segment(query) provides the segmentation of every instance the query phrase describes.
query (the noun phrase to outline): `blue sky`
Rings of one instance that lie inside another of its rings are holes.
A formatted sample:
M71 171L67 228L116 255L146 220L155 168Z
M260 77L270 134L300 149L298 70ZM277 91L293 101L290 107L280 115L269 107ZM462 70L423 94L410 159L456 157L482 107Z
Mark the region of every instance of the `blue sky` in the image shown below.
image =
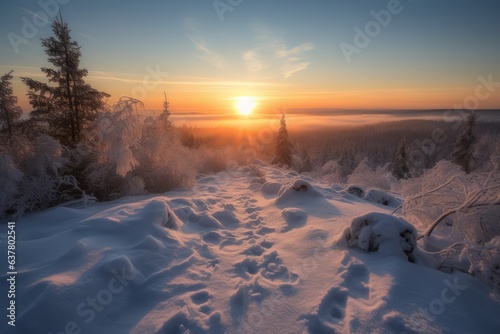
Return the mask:
M500 81L500 1L400 0L401 11L363 48L348 61L340 48L341 43L354 44L355 26L364 30L366 23L374 20L371 11L386 10L390 1L320 0L313 1L287 0L244 0L225 14L222 22L211 0L120 1L74 0L60 0L63 17L70 25L73 37L82 47L82 63L90 72L89 81L98 88L111 93L113 98L137 92L136 86L144 86L144 77L150 69L161 69L162 79L147 84L147 94L143 97L151 108L161 108L162 91L167 90L178 110L225 109L235 96L252 95L262 100L261 105L269 108L285 103L294 107L355 108L363 107L412 108L445 108L463 100L478 84L478 76L492 75ZM12 33L22 36L23 19L33 22L33 13L44 12L37 1L19 0L5 0L0 3L0 50L1 54L0 71L15 70L14 75L39 75L39 68L47 64L39 39L51 35L49 23L42 26L28 44L19 44L19 52L14 52L7 34ZM497 91L492 98L482 102L483 108L499 108L500 97ZM23 108L27 108L22 86L16 78L15 87ZM54 4L55 0L41 1Z

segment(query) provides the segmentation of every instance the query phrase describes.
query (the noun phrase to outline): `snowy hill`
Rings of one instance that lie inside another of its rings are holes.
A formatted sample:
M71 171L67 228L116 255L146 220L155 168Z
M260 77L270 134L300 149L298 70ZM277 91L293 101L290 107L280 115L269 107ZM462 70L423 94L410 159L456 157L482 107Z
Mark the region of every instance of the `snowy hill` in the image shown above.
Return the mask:
M463 273L446 274L425 266L414 240L414 228L402 220L388 216L395 207L376 203L380 195L373 191L366 200L350 193L338 186L301 178L296 174L257 163L253 168L246 167L201 178L192 190L170 192L160 196L130 197L81 209L59 207L27 216L17 222L17 320L15 329L2 323L2 333L359 333L496 333L500 327L500 302L483 283ZM3 227L0 241L5 246L6 234ZM398 196L390 196L391 201L400 203ZM2 309L7 306L2 297Z

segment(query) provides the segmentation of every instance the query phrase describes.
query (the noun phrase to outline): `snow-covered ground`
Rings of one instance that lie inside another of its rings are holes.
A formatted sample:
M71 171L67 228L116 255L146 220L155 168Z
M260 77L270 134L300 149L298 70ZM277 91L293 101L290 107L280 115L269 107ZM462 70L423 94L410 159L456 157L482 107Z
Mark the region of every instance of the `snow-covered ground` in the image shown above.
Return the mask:
M414 240L414 228L398 218L388 216L401 201L397 195L391 196L387 206L377 202L381 195L374 190L364 197L343 190L340 186L322 183L258 163L256 168L247 167L199 179L193 190L171 192L158 196L130 197L81 209L60 207L27 216L17 221L17 319L15 329L2 322L2 333L336 333L497 333L500 329L500 301L477 278L461 273L447 274L425 266ZM6 245L6 226L2 224L1 244ZM0 307L5 310L7 305L2 295Z

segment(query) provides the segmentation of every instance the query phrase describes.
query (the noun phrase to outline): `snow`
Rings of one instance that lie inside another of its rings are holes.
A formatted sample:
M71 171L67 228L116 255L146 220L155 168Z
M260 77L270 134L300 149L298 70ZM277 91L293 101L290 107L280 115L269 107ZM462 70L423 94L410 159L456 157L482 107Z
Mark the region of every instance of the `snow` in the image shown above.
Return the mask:
M350 185L346 190L348 193L354 196L361 198L364 196L364 190L362 187L355 185Z
M364 251L377 252L383 256L396 256L414 262L414 252L417 248L417 231L413 226L404 220L387 214L372 212L362 216L354 218L349 225L338 238L339 243L346 242L349 247L356 247Z
M399 206L404 202L396 198L391 194L385 191L377 189L368 189L365 194L363 198L368 201L376 203L395 208Z
M60 207L28 215L17 221L17 288L16 301L18 316L15 329L8 328L4 321L0 328L7 333L67 333L76 328L83 333L454 333L495 333L500 326L500 300L479 279L464 273L444 273L424 265L415 239L417 232L410 223L390 215L401 200L398 196L369 189L361 199L340 187L300 176L259 163L253 168L241 168L198 179L194 189L168 192L164 194L129 197L80 209ZM381 205L378 199L392 197L390 205ZM6 229L2 228L0 238L2 245L6 244ZM1 298L0 307L5 310L7 299ZM256 167L263 175L256 177Z

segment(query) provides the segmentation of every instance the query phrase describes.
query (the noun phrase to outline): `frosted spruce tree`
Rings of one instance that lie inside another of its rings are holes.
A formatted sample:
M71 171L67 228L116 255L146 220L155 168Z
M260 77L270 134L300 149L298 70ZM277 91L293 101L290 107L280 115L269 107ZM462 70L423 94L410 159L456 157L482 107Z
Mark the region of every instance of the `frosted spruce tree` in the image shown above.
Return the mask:
M12 138L15 126L17 122L20 118L22 114L21 108L17 106L17 97L13 95L13 90L11 81L13 77L11 74L14 71L10 71L9 73L3 75L0 79L0 133L7 133L8 138Z
M469 174L472 170L472 165L475 159L473 155L473 145L477 142L477 138L474 135L474 131L478 117L478 115L474 112L468 113L468 115L464 123L464 128L462 133L458 139L455 145L455 150L452 154L452 162L456 164L462 168L465 173Z
M399 144L392 161L390 165L391 172L393 176L399 180L403 179L407 179L411 178L411 174L409 168L410 164L408 156L408 147L406 141L406 137L404 137Z
M272 163L281 166L286 166L291 167L292 163L292 145L290 141L289 142L288 132L286 127L286 123L285 114L283 113L280 123L280 127L278 133L275 144L275 156Z
M171 111L170 113L169 107L169 103L167 97L166 92L164 92L165 98L163 105L163 107L162 112L158 118L158 120L162 129L162 130L167 131L173 127L173 123L170 119Z
M41 68L41 71L45 74L52 85L29 78L21 78L27 86L29 99L33 109L30 116L32 120L44 126L51 135L59 139L64 144L75 143L79 141L83 130L96 119L97 111L104 106L102 99L109 96L108 94L98 91L85 82L84 78L88 75L88 70L80 68L81 53L79 44L71 38L68 24L59 16L52 24L53 37L42 39L42 45L53 68Z

